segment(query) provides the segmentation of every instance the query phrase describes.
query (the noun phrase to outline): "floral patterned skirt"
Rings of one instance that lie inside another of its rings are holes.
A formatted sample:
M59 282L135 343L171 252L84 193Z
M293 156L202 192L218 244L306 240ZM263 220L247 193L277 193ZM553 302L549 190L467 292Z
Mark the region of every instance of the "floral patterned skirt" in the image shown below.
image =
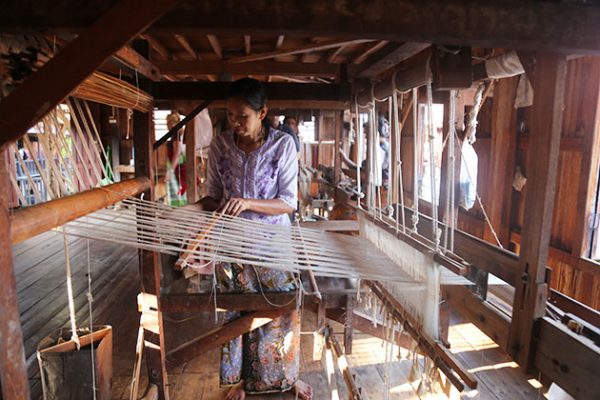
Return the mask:
M300 316L298 311L294 310L263 326L230 341L222 346L220 376L221 385L234 385L243 379L245 392L252 393L282 392L291 389L298 378L299 370L300 326ZM296 283L292 273L247 265L223 263L216 267L217 288L222 293L253 293L296 290ZM226 321L230 321L240 316L238 312L227 312Z

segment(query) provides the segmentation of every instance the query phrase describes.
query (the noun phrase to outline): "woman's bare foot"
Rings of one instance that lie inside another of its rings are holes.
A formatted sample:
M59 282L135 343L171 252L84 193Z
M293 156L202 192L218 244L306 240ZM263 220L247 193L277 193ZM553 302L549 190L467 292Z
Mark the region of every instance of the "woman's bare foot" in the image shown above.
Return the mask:
M313 393L313 389L310 385L303 381L298 379L294 385L292 389L292 392L296 394L298 399L303 400L312 400Z
M241 381L240 382L231 388L228 392L226 396L226 400L244 400L246 396L246 394L244 388L244 383L245 382Z

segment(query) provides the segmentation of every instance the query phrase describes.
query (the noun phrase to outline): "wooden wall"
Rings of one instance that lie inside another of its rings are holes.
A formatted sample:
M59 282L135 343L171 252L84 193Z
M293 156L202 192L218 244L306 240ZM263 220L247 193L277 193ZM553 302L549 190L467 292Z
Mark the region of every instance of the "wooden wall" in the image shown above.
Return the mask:
M597 160L598 113L598 103L600 87L600 58L583 57L568 61L565 102L560 153L558 164L557 186L551 236L551 247L548 264L552 269L551 287L595 308L600 310L600 264L580 258L587 250L587 220L591 211L590 207L598 169ZM495 133L489 123L496 116L492 113L494 102L507 101L499 97L496 89L494 97L489 99L479 115L478 140L475 145L479 158L478 190L488 210L494 202L507 198L497 188L489 185L491 149L492 138ZM518 140L514 161L505 165L510 177L514 176L515 168L518 164L527 177L527 158L535 155L535 150L529 147L528 129L530 118L529 108L516 110L516 122L513 133ZM503 245L518 252L521 228L527 219L524 213L524 203L528 187L527 183L521 193L510 187L509 203L502 206L509 211L509 243L503 240ZM459 222L462 229L479 236L485 224L480 208L476 206L469 213L461 212ZM500 221L494 227L502 229L505 221ZM503 237L504 232L499 232L499 236ZM483 237L491 242L491 237Z
M597 182L600 132L600 57L582 57L568 61L560 157L558 161L557 187L551 236L551 246L548 263L552 270L551 287L568 295L596 309L600 309L600 264L582 257L587 254L589 238L586 231L588 225ZM521 229L526 218L524 214L524 202L528 185L519 193L511 187L517 164L527 177L527 156L535 156L535 150L529 148L528 128L530 119L529 108L514 110L514 96L518 82L518 77L496 81L492 97L487 99L479 114L476 140L474 147L478 155L478 192L504 247L518 253ZM403 179L407 206L412 204L413 175L412 170L413 157L412 114L402 132ZM459 209L458 228L495 244L495 240L486 226L485 218L480 206L476 204L470 211ZM429 205L421 200L422 209L427 211ZM467 105L465 115L470 110Z

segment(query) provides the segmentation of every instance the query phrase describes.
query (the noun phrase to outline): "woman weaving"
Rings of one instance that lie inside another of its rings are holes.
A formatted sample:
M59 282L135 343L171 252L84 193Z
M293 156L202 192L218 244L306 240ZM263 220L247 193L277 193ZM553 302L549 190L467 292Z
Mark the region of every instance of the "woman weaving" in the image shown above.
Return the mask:
M226 214L273 224L290 225L289 214L297 208L297 163L295 146L291 136L266 126L263 121L267 113L264 85L253 79L245 78L234 82L226 99L227 116L230 129L214 138L209 153L207 177L207 196L201 202L202 208L209 211L217 210ZM312 387L298 379L299 368L300 315L298 311L292 311L259 328L229 342L222 347L220 377L221 385L234 385L225 398L229 400L243 400L247 394L294 391L299 399L312 400ZM288 272L232 263L223 263L216 267L217 286L221 292L258 293L262 291L290 291L296 289L295 278Z

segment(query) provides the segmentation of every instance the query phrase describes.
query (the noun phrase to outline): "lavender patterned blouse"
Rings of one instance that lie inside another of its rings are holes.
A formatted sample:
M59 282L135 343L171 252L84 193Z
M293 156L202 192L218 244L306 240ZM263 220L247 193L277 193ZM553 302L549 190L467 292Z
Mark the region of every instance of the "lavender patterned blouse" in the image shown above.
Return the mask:
M207 169L207 195L216 200L224 201L230 198L279 199L296 209L297 205L297 179L298 165L296 157L297 153L293 140L289 134L270 128L265 141L260 147L247 155L235 144L233 131L224 132L213 139L209 153ZM240 217L272 224L290 225L290 220L287 214L270 216L250 211L243 211Z

